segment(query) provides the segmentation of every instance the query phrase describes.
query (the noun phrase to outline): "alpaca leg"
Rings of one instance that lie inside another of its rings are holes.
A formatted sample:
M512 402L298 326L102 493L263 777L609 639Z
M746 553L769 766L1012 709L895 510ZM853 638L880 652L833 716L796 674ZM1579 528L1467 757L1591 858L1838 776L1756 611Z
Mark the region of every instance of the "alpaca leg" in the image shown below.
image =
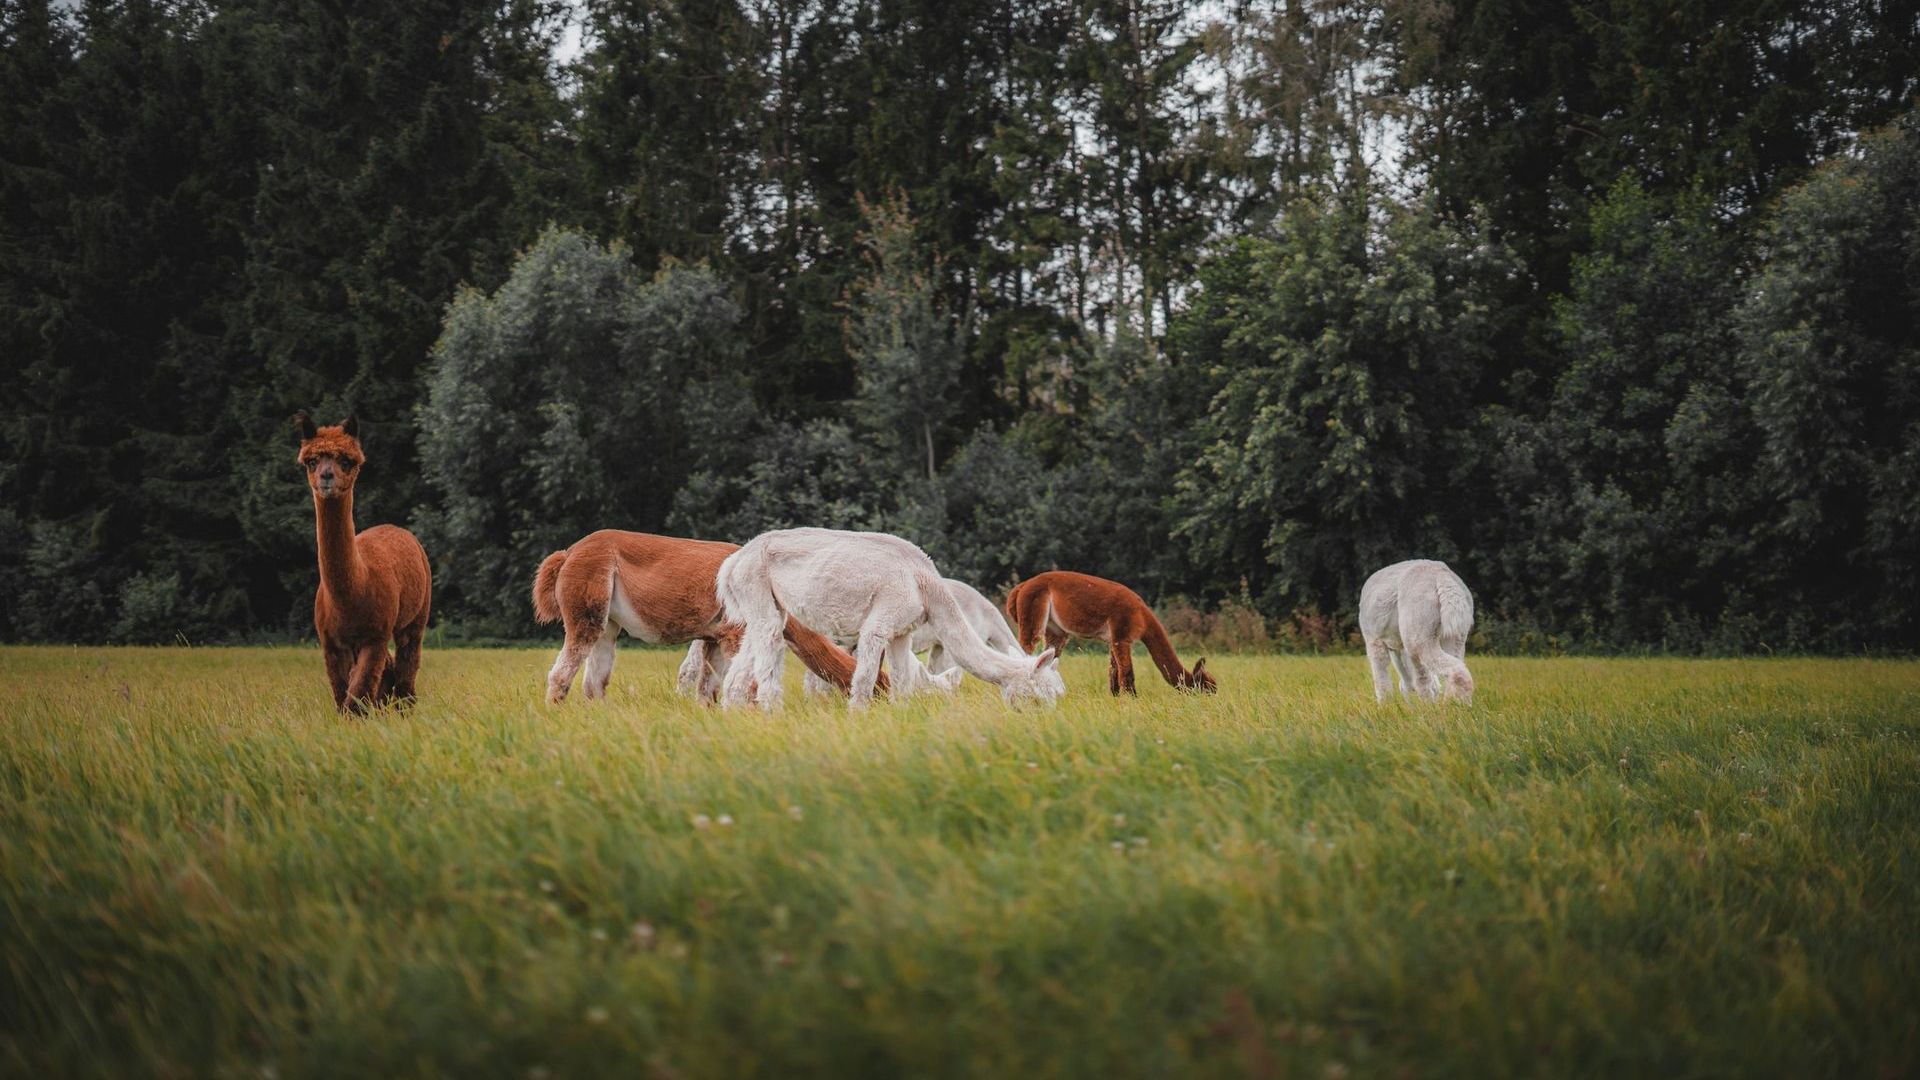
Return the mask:
M1410 646L1405 650L1415 677L1415 685L1418 697L1424 701L1432 701L1437 699L1437 677L1431 665L1429 650Z
M943 673L956 666L941 643L937 642L930 648L925 666L930 673L935 674Z
M357 713L363 713L379 704L378 694L390 659L385 643L361 649L355 656L353 669L349 677L348 696L349 709Z
M727 665L720 677L722 685L721 699L727 707L745 706L752 703L755 689L753 671L756 661L755 652L759 638L744 638L734 655L729 656Z
M1121 689L1130 696L1137 696L1132 651L1132 641L1127 641L1112 645L1112 651L1119 673Z
M911 635L903 635L888 642L886 663L896 688L905 684L907 689L895 689L895 696L902 697L926 691L949 692L959 684L957 678L951 681L936 677L932 671L918 659L911 647Z
M576 673L604 632L604 627L584 623L568 627L567 638L548 676L547 700L549 704L559 704L565 700L572 686Z
M1398 676L1400 695L1410 700L1416 699L1418 695L1418 683L1407 652L1404 647L1397 650L1390 650L1390 656Z
M349 678L354 657L351 651L322 640L325 669L337 710L345 711L347 707Z
M887 654L890 639L882 630L870 629L863 631L859 641L849 695L849 707L856 710L865 708L871 701L880 671L883 657ZM911 695L913 691L911 674L895 669L892 678L892 697L899 700Z
M708 643L702 639L696 639L689 644L686 655L678 669L676 677L676 687L679 693L700 698L706 681Z
M724 695L727 705L732 706L753 703L764 709L771 709L779 704L782 694L780 678L785 649L782 633L784 619L774 619L759 625L749 624L743 630L737 655L732 658L724 683Z
M1110 694L1117 697L1121 692L1121 680L1119 662L1120 653L1117 647L1110 645L1109 664L1109 684Z
M1377 702L1385 702L1391 699L1393 692L1393 686L1390 666L1389 651L1383 642L1374 637L1366 641L1366 648Z
M731 665L737 657L716 645L710 645L707 652L707 660L696 693L698 699L709 704L717 704L721 699L724 683Z
M605 696L610 680L615 658L616 632L610 628L589 652L586 659L582 688L584 696L589 700L601 699Z
M417 675L422 663L424 636L427 621L423 618L414 624L400 628L396 631L394 663L392 669L392 695L397 704L410 705L416 698Z

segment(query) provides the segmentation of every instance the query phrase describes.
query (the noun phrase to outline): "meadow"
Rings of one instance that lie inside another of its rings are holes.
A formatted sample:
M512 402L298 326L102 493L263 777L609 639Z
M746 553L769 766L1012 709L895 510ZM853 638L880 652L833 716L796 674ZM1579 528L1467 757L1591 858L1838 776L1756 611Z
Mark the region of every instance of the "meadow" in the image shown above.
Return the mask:
M416 709L351 721L334 714L312 649L0 649L0 1073L41 1076L1234 1076L1903 1076L1920 1068L1920 664L1869 660L1469 659L1481 691L1473 706L1375 705L1361 657L1214 657L1222 693L1189 698L1143 678L1139 700L1109 699L1103 656L1070 656L1062 706L1013 712L976 681L953 698L878 705L862 715L803 697L791 662L787 707L772 715L705 708L671 694L677 653L623 648L609 701L546 708L539 696L551 649L429 650Z

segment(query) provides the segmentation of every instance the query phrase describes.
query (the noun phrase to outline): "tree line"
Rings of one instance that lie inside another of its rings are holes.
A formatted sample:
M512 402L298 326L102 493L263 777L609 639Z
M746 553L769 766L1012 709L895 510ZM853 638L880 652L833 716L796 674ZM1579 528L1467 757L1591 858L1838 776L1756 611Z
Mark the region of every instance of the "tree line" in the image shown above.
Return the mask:
M984 588L1053 566L1097 571L1157 598L1245 606L1272 620L1345 620L1368 571L1402 557L1445 558L1474 587L1495 645L1702 650L1912 648L1920 609L1920 115L1920 8L1888 0L1681 5L1635 0L1271 0L1204 5L1153 0L509 0L371 5L327 1L10 3L0 15L0 636L13 641L210 641L302 633L315 580L312 529L287 417L358 415L371 456L358 516L415 527L435 560L437 623L455 636L529 633L528 576L544 553L604 525L734 540L797 523L899 531Z

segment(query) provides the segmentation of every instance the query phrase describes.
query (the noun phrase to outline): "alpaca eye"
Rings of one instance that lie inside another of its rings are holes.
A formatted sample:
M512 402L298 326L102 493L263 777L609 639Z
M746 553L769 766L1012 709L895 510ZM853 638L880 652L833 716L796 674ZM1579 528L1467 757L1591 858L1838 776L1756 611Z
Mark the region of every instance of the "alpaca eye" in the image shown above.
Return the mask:
M303 463L307 471L312 472L316 467L318 461L310 459Z

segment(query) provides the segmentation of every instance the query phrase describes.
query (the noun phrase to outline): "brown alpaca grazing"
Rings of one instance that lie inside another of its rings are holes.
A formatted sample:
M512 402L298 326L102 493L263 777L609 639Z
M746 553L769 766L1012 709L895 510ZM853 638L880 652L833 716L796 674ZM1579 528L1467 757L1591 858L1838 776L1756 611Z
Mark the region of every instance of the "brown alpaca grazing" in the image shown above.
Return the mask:
M392 525L379 525L356 534L353 518L353 489L365 457L352 416L338 426L317 427L303 409L294 419L301 439L297 460L305 471L314 502L320 583L314 601L314 622L337 709L358 713L390 703L412 703L431 602L431 570L423 547L409 531Z
M616 638L621 629L649 644L692 644L678 677L681 689L709 701L717 696L726 668L740 648L742 627L724 620L714 584L719 566L739 545L618 530L600 530L545 558L536 575L531 599L538 623L564 622L565 641L548 676L547 702L564 701L583 662L586 668L582 689L588 699L603 697L611 678ZM787 644L809 670L845 692L851 684L855 658L824 637L789 618L784 633Z
M1110 643L1110 693L1136 694L1131 648L1135 640L1142 642L1167 682L1177 689L1211 693L1217 689L1216 681L1205 669L1205 659L1198 660L1189 672L1179 660L1162 624L1136 593L1115 581L1068 571L1050 571L1021 582L1010 591L1004 606L1015 627L1021 649L1030 652L1043 633L1050 648L1062 649L1069 637L1094 638Z

